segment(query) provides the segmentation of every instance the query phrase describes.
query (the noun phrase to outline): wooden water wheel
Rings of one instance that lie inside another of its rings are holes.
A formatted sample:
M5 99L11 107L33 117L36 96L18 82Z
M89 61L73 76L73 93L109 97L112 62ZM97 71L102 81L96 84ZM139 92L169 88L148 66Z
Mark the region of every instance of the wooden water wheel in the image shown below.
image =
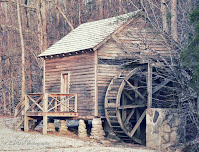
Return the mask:
M146 117L146 111L147 107L151 108L152 104L152 94L159 99L157 100L171 101L171 99L176 100L175 92L171 94L175 96L168 96L169 90L166 88L172 88L173 83L168 77L162 78L161 73L154 70L153 72L151 67L144 65L133 69L132 71L126 71L115 77L112 80L108 87L105 98L105 113L108 123L114 132L119 138L125 142L131 142L133 141L141 144L145 144L145 140L146 120L145 115ZM157 76L155 73L161 74ZM171 87L164 87L168 85ZM153 74L153 79L152 77Z

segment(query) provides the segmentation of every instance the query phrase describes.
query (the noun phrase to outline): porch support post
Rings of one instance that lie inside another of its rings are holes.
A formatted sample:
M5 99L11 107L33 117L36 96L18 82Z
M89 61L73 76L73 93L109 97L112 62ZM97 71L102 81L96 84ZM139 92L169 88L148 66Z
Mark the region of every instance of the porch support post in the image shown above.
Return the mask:
M29 120L27 115L27 111L29 107L29 102L27 97L25 94L25 99L24 103L25 101L24 106L25 104L24 113L24 131L27 132L28 132L29 128Z
M47 119L47 113L48 99L48 94L46 93L44 93L43 104L43 134L47 134L47 122L48 124Z

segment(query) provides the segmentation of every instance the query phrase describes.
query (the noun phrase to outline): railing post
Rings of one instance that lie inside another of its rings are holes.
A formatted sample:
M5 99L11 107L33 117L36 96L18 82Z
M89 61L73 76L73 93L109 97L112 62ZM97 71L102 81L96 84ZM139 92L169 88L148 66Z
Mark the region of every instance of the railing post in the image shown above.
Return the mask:
M77 94L75 94L75 112L77 112Z
M24 131L27 132L28 132L29 128L29 122L27 114L27 111L29 107L29 101L27 97L27 95L25 95L25 98L24 103L25 101L24 106L25 104L24 113Z
M57 104L57 97L55 97L56 101L55 99L55 110L53 111L57 112L58 109Z
M47 134L47 117L48 103L48 93L44 93L43 102L43 134Z

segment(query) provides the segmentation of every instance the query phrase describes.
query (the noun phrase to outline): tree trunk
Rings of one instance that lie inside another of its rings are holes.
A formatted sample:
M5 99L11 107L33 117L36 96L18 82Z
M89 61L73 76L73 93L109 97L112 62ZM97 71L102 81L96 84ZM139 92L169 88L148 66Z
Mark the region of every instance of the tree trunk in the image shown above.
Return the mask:
M78 17L79 21L79 26L81 23L81 0L78 0L78 15L79 19Z
M3 110L4 116L6 113L6 90L4 82L4 76L2 62L2 54L1 56L2 50L0 50L0 63L1 77L1 83L2 89L3 103Z
M98 11L99 15L99 19L103 19L103 5L102 0L98 0L98 9L99 13Z
M46 13L46 4L45 0L41 0L41 11L42 25L43 40L43 51L47 49L48 45L47 44L47 28Z
M122 0L119 0L119 13L120 15L123 11Z
M177 32L178 34L177 29L177 0L171 0L171 35L173 39L177 42L178 41L177 38Z
M162 19L163 28L163 32L168 33L169 30L168 29L167 15L167 8L165 0L161 0L161 5Z
M31 54L29 51L29 60L28 64L29 70L28 71L29 85L29 92L32 93L33 93L32 82L32 75L31 62Z
M17 0L17 14L19 27L19 31L21 43L22 56L21 60L22 58L22 82L21 95L22 99L25 95L25 51L24 42L21 23L20 9L19 4L19 0Z

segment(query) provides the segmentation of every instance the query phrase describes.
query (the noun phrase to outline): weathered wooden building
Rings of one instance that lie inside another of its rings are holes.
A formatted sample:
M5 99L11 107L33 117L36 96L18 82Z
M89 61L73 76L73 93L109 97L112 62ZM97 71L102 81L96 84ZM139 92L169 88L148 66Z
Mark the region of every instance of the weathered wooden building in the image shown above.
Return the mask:
M174 52L166 44L164 38L155 31L138 12L134 12L115 17L82 24L68 34L45 51L38 56L44 59L44 92L62 94L77 94L77 103L75 119L82 119L89 120L95 117L106 118L110 126L119 137L125 141L133 139L137 142L141 142L139 138L134 136L135 132L142 132L141 124L145 125L144 119L146 112L146 108L152 106L152 95L156 95L164 86L168 85L172 86L171 78L159 78L153 79L151 73L155 71L153 67L161 66L164 60ZM165 100L166 97L161 97L161 100ZM152 85L153 81L156 85ZM128 122L132 119L132 123ZM155 63L151 60L156 60Z

